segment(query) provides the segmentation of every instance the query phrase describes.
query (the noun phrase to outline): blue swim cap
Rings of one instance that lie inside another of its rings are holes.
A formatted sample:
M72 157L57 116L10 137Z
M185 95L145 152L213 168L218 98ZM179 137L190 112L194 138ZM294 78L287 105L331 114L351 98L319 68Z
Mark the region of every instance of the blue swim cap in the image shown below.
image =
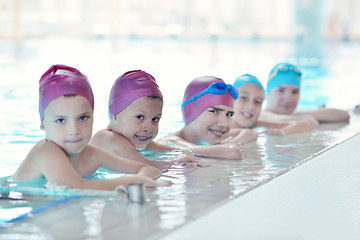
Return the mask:
M270 72L268 79L266 92L267 91L268 94L272 89L281 85L294 85L300 88L301 76L302 75L301 70L297 67L291 64L287 63L280 63L276 65L275 65Z
M237 89L243 85L246 84L251 83L256 85L260 87L260 88L263 92L265 95L265 90L263 86L259 80L254 76L249 74L245 74L236 78L235 82L234 80L233 87L235 87Z

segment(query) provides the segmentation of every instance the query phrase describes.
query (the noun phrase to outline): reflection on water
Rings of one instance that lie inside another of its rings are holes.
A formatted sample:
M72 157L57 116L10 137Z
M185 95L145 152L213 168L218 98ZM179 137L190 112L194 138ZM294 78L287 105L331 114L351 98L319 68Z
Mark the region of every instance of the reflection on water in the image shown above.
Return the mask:
M156 197L156 205L157 205L160 217L159 227L162 229L172 229L184 223L186 219L187 213L187 194L189 194L185 186L186 178L183 173L182 167L172 167L169 172L164 174L165 176L161 177L161 180L170 180L173 184L172 186L164 188L158 188L154 193Z
M155 191L152 197L155 200L159 217L159 227L164 230L168 230L176 228L195 216L198 216L208 209L223 201L237 197L258 186L265 183L313 158L318 153L341 142L354 134L359 127L359 124L350 125L342 123L340 124L325 124L312 132L301 133L285 137L260 135L258 141L244 145L245 159L240 161L234 160L219 160L202 158L200 161L206 163L210 167L205 169L185 169L181 167L174 167L164 174L162 179L170 180L174 182L173 186L165 188L160 188ZM359 121L359 117L353 116Z
M53 239L51 235L43 228L42 227L35 224L29 223L22 223L12 226L12 231L7 233L2 233L0 237L2 238L0 239L33 239L44 240Z
M84 235L92 239L102 239L101 236L102 233L101 218L103 211L103 209L106 204L106 202L102 200L94 200L87 205L83 207L83 214L85 218L85 224L86 228L84 231Z

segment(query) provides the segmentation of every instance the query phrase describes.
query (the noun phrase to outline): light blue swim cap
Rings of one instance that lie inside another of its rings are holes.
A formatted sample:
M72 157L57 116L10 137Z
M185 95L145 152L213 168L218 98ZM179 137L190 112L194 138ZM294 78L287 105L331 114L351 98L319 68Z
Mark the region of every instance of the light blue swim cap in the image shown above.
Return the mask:
M287 63L280 63L276 65L275 65L270 72L268 79L266 92L267 91L268 94L272 89L281 85L294 85L300 88L301 76L302 75L301 70L297 67L291 64Z
M245 74L236 78L235 82L234 80L233 87L235 87L237 89L243 85L246 84L251 83L256 85L260 87L260 88L263 92L265 95L265 90L263 86L259 80L254 76L249 74Z

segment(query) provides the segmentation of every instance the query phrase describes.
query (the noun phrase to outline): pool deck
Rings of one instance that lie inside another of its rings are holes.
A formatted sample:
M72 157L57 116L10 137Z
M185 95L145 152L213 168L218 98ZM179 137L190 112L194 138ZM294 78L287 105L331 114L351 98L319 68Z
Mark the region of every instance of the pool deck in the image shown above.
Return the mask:
M200 161L209 165L209 168L189 169L174 166L161 178L171 180L175 183L170 187L147 191L149 200L146 204L129 203L123 198L95 197L83 197L36 215L18 223L11 224L0 230L0 239L161 239L165 240L182 239L357 239L360 235L360 181L358 177L360 173L360 116L353 115L349 124L324 124L313 131L281 137L260 135L257 141L244 145L245 160L228 160L202 159Z
M196 220L192 221L161 239L165 240L196 239L296 239L328 239L359 239L360 235L360 153L359 149L360 143L360 134L357 135L334 147L298 167L251 191L238 198L223 205Z

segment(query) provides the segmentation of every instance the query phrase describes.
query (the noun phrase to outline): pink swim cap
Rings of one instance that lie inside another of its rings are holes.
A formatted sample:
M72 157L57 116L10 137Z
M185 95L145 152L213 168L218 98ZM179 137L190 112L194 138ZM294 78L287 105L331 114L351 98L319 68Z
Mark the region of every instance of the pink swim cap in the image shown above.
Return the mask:
M61 96L69 94L79 95L85 97L89 102L94 110L94 98L91 86L86 76L76 69L65 65L53 65L44 73L39 82L39 106L40 120L43 121L44 116L44 112L49 103L55 99Z
M110 93L109 102L109 116L110 118L116 115L123 110L129 105L136 100L142 97L153 96L159 97L163 100L163 96L153 76L141 70L133 70L125 73L118 78L113 85Z
M210 76L202 76L204 77L199 77L191 81L185 90L182 107L182 112L185 125L187 125L197 118L202 113L207 109L213 106L218 105L224 105L232 108L234 104L234 99L236 99L238 95L237 90L229 84L225 84L222 79Z

